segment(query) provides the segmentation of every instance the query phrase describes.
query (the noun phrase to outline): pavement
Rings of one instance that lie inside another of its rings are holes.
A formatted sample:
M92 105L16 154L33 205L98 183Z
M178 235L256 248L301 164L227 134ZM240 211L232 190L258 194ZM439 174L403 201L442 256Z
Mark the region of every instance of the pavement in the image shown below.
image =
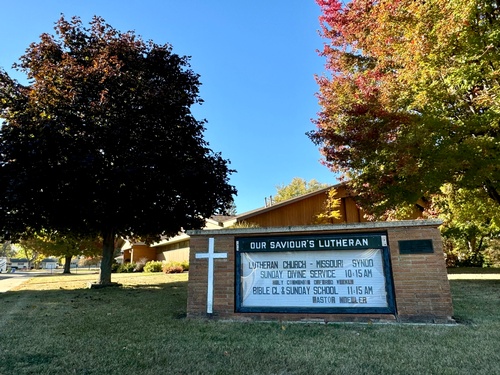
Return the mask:
M22 284L30 279L39 275L50 274L50 271L42 270L34 270L30 271L17 271L13 273L0 273L0 293L4 293Z

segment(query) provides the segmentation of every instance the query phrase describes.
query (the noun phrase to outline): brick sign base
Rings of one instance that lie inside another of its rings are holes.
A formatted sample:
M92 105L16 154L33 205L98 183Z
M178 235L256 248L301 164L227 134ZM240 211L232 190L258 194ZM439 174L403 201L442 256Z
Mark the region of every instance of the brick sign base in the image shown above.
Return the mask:
M340 225L231 229L190 231L190 263L187 314L189 318L208 318L239 320L266 320L337 322L415 322L452 323L452 302L439 229L440 221L412 221L361 223Z

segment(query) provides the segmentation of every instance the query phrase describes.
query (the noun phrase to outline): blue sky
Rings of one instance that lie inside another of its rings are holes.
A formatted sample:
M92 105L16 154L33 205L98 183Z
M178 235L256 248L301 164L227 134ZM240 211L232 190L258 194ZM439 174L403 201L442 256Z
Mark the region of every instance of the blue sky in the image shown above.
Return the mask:
M0 25L0 66L9 72L13 77L23 81L24 76L10 69L31 43L39 40L39 35L44 32L53 33L53 26L62 13L68 18L78 15L86 25L93 15L102 16L110 25L121 31L133 30L147 40L151 39L158 44L171 43L176 54L191 56L192 69L201 76L200 96L206 103L192 108L196 118L208 120L205 136L212 149L231 161L230 167L238 171L230 179L239 191L235 200L238 214L264 206L264 198L275 194L277 185L289 183L295 177L333 184L337 182L334 174L320 163L321 154L304 133L315 127L311 121L319 110L315 93L319 90L313 75L324 73L324 61L316 52L323 44L318 32L319 9L314 0L255 0L251 1L217 0L85 0L26 0L5 2L2 6L2 21Z

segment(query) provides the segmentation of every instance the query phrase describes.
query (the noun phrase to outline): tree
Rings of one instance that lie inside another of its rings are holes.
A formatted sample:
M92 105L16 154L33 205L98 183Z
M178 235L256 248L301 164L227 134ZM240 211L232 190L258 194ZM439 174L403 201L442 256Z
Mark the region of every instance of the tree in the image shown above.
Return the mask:
M324 183L320 183L314 179L313 179L308 182L304 179L298 177L294 177L288 185L283 184L276 186L277 193L272 199L276 203L318 190L328 187L329 185Z
M444 238L448 240L448 258L455 258L458 265L481 266L485 263L484 253L489 247L491 241L498 238L500 234L500 206L496 205L484 190L472 191L465 189L456 189L451 184L447 184L442 187L442 193L434 197L430 212L444 221L441 230Z
M18 251L16 255L20 257L26 258L28 262L28 269L34 268L34 264L41 260L41 254L39 244L37 240L33 238L19 240L18 247L17 245Z
M232 201L227 209L227 214L231 216L236 216L237 214L237 209L236 205L234 201Z
M50 233L42 232L34 235L30 240L35 243L39 253L48 256L55 256L59 258L64 257L64 268L63 273L71 273L71 261L74 256L84 255L90 257L98 256L102 250L102 241L98 238L83 238L70 234Z
M495 203L500 204L500 108L499 104L500 82L500 3L487 0L434 0L424 1L402 0L359 0L348 2L333 0L317 0L322 12L320 20L326 44L321 54L325 57L328 74L317 78L320 87L319 98L322 109L316 121L317 129L307 134L313 142L320 146L327 165L347 179L365 211L380 214L400 204L412 204L422 197L426 198L439 193L445 183L472 191L482 188Z
M115 236L130 236L147 241L177 234L183 228L201 228L205 218L228 208L236 191L228 182L232 170L228 169L228 161L212 151L203 137L205 121L195 120L189 107L203 101L199 96L199 76L190 69L189 58L173 54L171 46L146 42L132 32L121 33L106 24L102 18L95 17L87 29L77 17L69 21L62 17L55 25L56 35L43 34L39 43L33 43L15 66L27 74L29 85L23 85L10 78L5 71L0 71L0 117L5 120L0 131L0 206L4 214L0 221L0 231L12 238L44 229L50 231L87 237L101 236L103 240L101 269L98 284L111 283L111 267Z
M327 193L327 198L324 204L323 211L318 214L315 219L317 224L333 224L336 219L340 219L342 216L340 212L341 202L341 198L337 198L338 191L334 188L330 188Z
M4 241L1 246L0 255L0 257L12 257L15 253L15 251L10 241Z

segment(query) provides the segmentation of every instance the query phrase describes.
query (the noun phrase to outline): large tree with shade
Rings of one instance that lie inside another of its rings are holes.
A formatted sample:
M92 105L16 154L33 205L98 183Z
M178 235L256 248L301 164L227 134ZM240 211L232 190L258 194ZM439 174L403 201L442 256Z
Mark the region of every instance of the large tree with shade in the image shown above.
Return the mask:
M183 228L199 228L204 225L204 219L229 208L236 190L229 183L229 162L211 150L203 137L206 122L195 119L190 110L191 106L202 101L199 95L199 76L190 69L189 58L174 54L169 44L161 45L145 41L131 32L121 33L96 16L86 28L77 17L69 20L62 17L55 25L56 35L42 34L40 42L31 44L16 67L27 74L28 84L19 83L0 70L0 117L4 119L0 134L0 206L2 210L0 226L4 238L13 238L43 230L88 237L99 236L103 237L101 270L98 284L111 283L111 265L116 235L152 240L162 235L173 236Z

